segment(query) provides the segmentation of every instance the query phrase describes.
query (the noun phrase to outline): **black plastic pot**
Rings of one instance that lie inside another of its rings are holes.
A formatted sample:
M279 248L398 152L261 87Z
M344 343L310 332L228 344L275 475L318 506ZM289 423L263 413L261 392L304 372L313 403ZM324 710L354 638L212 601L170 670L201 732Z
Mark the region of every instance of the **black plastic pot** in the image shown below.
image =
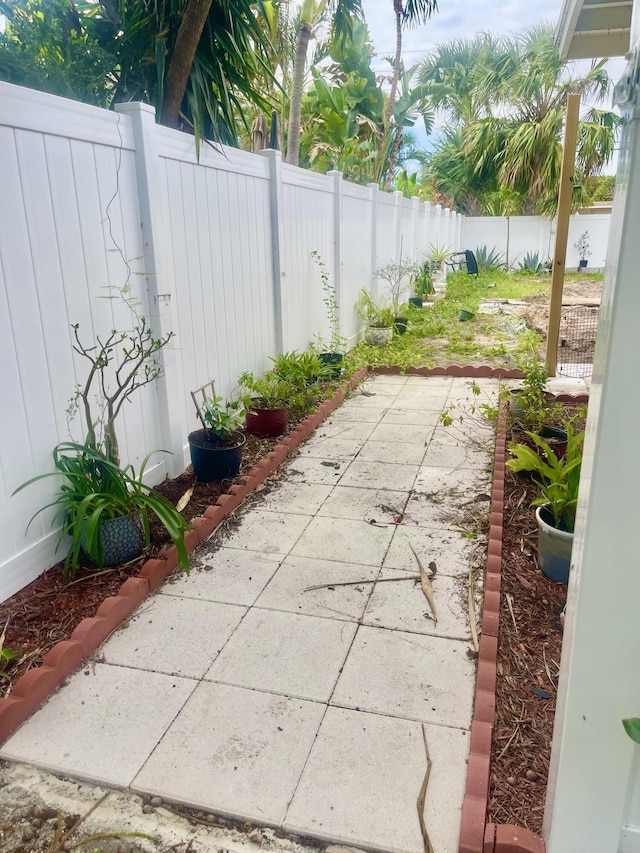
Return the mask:
M415 307L422 308L423 306L423 299L420 297L411 297L408 301L410 305L414 305Z
M245 435L240 432L234 433L229 442L222 444L206 430L202 429L191 433L188 437L191 459L195 475L199 482L221 481L236 476L240 468L242 457L242 449L246 440Z
M276 437L282 435L286 430L288 422L288 407L270 408L251 407L246 416L246 428L249 433L261 437Z
M334 352L325 352L323 353L319 353L319 359L323 364L332 366L331 375L335 377L341 376L342 368L342 364L344 356L340 353Z
M394 329L397 334L402 335L406 332L408 323L408 318L402 317L394 317Z

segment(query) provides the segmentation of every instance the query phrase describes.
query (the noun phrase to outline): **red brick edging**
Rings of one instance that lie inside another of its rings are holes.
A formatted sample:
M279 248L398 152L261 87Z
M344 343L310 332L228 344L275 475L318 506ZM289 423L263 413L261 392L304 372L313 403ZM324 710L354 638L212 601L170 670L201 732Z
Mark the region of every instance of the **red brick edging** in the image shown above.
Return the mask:
M95 616L83 619L74 630L69 639L59 642L48 652L41 666L29 670L17 680L9 697L0 699L0 744L4 743L17 728L57 689L59 685L85 661L123 621L127 619L150 592L158 587L177 566L177 552L175 546L165 546L157 556L146 561L137 576L127 579L120 588L117 595L106 598L98 608ZM185 534L186 549L190 553L252 492L283 463L287 456L301 444L344 400L346 396L368 374L368 368L364 367L354 373L352 377L315 411L305 419L248 472L243 483L235 484L199 517L192 519L190 530Z

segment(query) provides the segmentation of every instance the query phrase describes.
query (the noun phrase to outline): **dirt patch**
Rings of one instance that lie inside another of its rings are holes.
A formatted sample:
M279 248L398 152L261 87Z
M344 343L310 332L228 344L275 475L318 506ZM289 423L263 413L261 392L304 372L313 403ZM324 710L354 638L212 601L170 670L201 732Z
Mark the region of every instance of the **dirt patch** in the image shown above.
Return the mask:
M549 314L549 291L526 298L524 301L528 304L520 312L528 327L538 332L546 339ZM602 281L596 281L586 280L577 282L565 282L563 290L563 302L569 302L573 305L579 305L583 301L589 304L601 300L602 292ZM567 311L570 305L564 305L563 311Z

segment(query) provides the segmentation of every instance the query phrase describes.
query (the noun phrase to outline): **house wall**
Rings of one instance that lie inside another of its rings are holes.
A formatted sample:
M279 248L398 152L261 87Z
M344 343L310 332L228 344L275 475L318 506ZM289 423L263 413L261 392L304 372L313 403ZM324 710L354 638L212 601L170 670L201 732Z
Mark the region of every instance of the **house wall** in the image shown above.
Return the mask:
M380 288L374 271L399 257L423 260L431 242L456 244L462 217L454 212L344 181L339 173L322 175L283 164L279 152L248 153L203 143L197 157L192 136L156 125L153 110L146 105L124 104L115 113L0 82L0 364L0 600L4 600L56 561L50 511L37 517L24 534L30 517L56 493L56 480L46 480L12 497L14 489L31 477L52 470L52 448L71 435L81 441L86 429L79 419L68 425L66 411L75 387L86 380L87 364L73 349L72 323L78 323L83 342L132 326L130 311L120 299L106 298L125 285L157 333L175 332L175 339L161 354L166 376L137 393L118 420L123 463L139 464L148 452L161 448L174 454L156 456L147 476L150 484L181 471L188 462L187 434L198 426L188 392L214 377L218 394L231 395L242 371L261 372L269 366L268 357L279 351L306 348L316 336L329 333L322 297L320 271L310 253L318 251L337 290L343 335L353 344L360 328L353 307L361 287Z
M510 267L517 269L527 253L537 253L541 263L553 257L555 234L555 220L547 217L533 216L513 216L507 221L507 217L464 217L462 221L462 248L474 250L485 245L490 252L494 247L506 260L508 236ZM573 215L570 220L566 265L569 269L578 267L579 257L575 244L583 233L587 230L591 254L587 259L589 268L604 268L608 242L611 214L603 214Z

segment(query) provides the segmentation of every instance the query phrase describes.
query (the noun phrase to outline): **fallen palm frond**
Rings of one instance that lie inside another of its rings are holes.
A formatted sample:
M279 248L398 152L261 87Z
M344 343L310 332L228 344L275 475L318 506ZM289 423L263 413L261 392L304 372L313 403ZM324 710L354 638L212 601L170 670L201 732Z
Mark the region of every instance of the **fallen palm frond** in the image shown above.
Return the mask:
M471 568L469 571L468 598L468 604L470 627L474 649L477 654L479 651L479 645L476 620L476 616L474 600L474 588L473 571Z
M402 577L375 579L369 579L347 582L329 583L314 585L304 588L303 592L321 589L337 587L379 583L388 582L393 582L411 580L415 581L421 579L420 575L410 575L408 574Z

